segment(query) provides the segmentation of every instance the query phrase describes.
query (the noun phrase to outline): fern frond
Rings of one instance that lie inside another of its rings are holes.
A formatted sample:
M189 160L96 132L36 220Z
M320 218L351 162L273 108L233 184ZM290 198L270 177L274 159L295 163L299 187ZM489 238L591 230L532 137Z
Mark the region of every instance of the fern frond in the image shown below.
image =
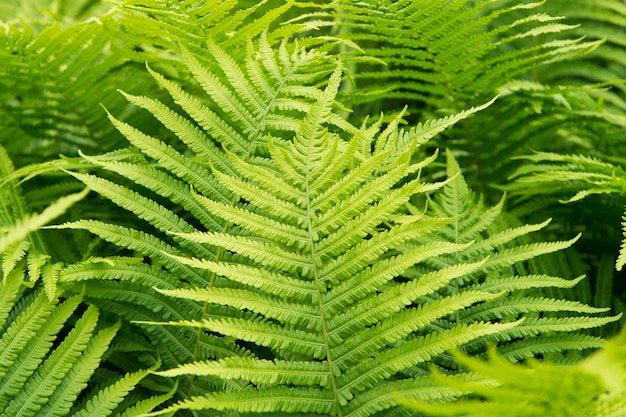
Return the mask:
M181 205L184 209L188 211L206 227L210 229L216 229L221 226L214 217L207 214L206 210L202 209L201 205L186 192L188 186L181 181L168 175L153 167L141 164L132 164L123 162L111 161L106 161L86 156L80 152L79 153L84 159L111 172L120 174L142 186L152 190L164 197L170 199L173 203ZM187 180L188 182L190 177L184 176ZM195 173L201 175L202 171Z
M3 250L2 269L5 280L6 276L10 273L20 260L24 258L30 246L30 242L22 240L16 242ZM23 236L22 239L25 237L27 236ZM37 229L35 226L35 230Z
M263 316L308 329L321 329L321 323L315 309L313 307L296 303L285 302L284 300L277 300L274 295L268 295L257 292L240 289L214 288L197 289L159 290L164 294L181 298L212 303L220 305L224 305L243 310L253 311Z
M72 175L81 181L91 189L108 198L116 204L134 213L140 218L145 220L152 224L157 228L163 231L182 232L189 232L195 230L195 228L175 214L151 200L131 190L107 180L91 175L85 174L73 173ZM213 254L201 247L196 245L191 245L190 249L195 251L205 257L212 257Z
M485 290L493 292L522 290L526 289L547 287L564 288L571 288L575 286L585 279L585 276L581 276L575 279L571 280L545 275L528 275L524 276L515 276L507 277L496 280L487 280L486 282L469 287L471 289Z
M563 416L588 416L616 417L624 414L618 404L623 404L624 392L624 361L623 348L620 344L624 332L614 340L607 342L605 346L593 355L579 363L565 366L546 363L531 362L528 366L514 365L491 350L488 361L481 361L457 353L460 362L475 375L474 381L436 375L435 379L451 390L465 394L460 400L453 403L429 402L422 399L410 400L405 397L398 400L426 415L464 416L469 414L484 417L505 415L516 416L546 415ZM482 399L468 398L466 394L479 395Z
M66 377L62 383L58 385L53 395L50 395L47 402L38 412L50 413L68 412L78 395L86 386L89 378L99 364L99 360L106 351L111 341L118 331L119 326L113 326L102 330L93 336L82 350L81 356L75 360L72 368L66 373ZM76 329L81 324L79 320ZM73 336L70 332L68 339ZM134 383L130 388L134 388Z
M477 198L467 185L454 158L448 151L447 174L452 178L444 187L441 193L433 199L428 208L435 215L441 217L451 216L454 220L437 231L439 238L453 243L476 242L459 252L440 256L434 261L427 261L432 267L417 267L414 273L421 274L431 270L435 271L450 265L458 264L460 259L475 259L480 256L489 257L480 268L446 284L438 290L441 297L478 289L496 292L505 291L509 293L506 297L499 298L462 310L437 324L447 329L459 324L495 320L507 322L526 316L525 321L513 330L501 332L495 339L489 337L468 344L468 351L473 352L482 349L489 340L500 341L500 346L505 350L514 337L526 338L516 346L524 346L524 352L538 354L543 347L547 353L554 352L560 341L562 347L568 345L567 326L560 327L557 312L562 311L577 312L567 314L597 314L603 310L574 302L538 297L531 292L539 288L570 287L579 282L581 278L571 282L546 275L518 274L526 269L519 266L521 262L532 260L541 255L564 249L572 245L580 236L568 241L558 242L516 243L521 239L546 227L548 222L511 228L496 226L503 206L502 202L491 208L486 207L482 198ZM550 337L545 332L555 331L555 344L545 344L525 332L535 326L543 326L542 321L531 318L535 313L548 317L541 334ZM580 321L580 328L573 324L571 330L595 326L599 318L582 316L570 318ZM613 317L600 323L608 323L617 318ZM574 338L571 345L576 345ZM554 324L553 328L546 323Z
M591 40L602 40L602 45L586 56L577 57L572 63L561 63L551 64L538 73L543 83L562 84L566 82L578 84L582 82L591 84L606 83L611 85L611 89L598 93L611 110L624 109L624 95L625 89L623 85L613 81L624 78L625 70L625 56L620 46L624 41L620 28L626 18L626 9L623 3L615 1L604 1L593 5L583 2L575 5L563 1L547 2L543 7L547 12L556 13L566 17L568 22L576 25L572 30L572 34L585 37Z
M600 349L604 344L604 340L600 338L583 334L578 334L571 337L565 338L558 335L554 336L546 336L540 335L536 336L534 343L529 345L522 341L511 343L499 349L499 353L505 358L513 362L522 361L529 357L533 357L539 354L545 355L556 354L565 351L573 351L587 349Z
M82 192L63 197L58 200L53 204L49 206L39 214L32 215L22 219L18 220L14 226L0 236L0 252L4 252L8 246L20 241L24 239L30 233L40 228L63 213L72 205L86 196L89 190L83 190Z
M175 385L173 389L169 392L165 394L158 396L154 396L136 403L129 407L124 410L120 417L139 417L146 414L171 398L174 394L177 389L177 385Z
M142 87L150 89L150 81L145 79L141 71L110 46L115 42L114 32L106 26L116 27L111 17L103 14L86 22L77 22L62 28L61 23L48 21L40 32L31 28L28 19L8 26L0 32L3 47L0 51L1 61L0 69L3 99L0 108L2 115L0 142L23 164L37 160L33 157L50 157L62 153L75 154L78 147L100 150L111 150L120 145L121 136L103 119L97 104L101 103L120 113L133 114L127 103L113 92L115 88Z
M580 155L566 155L544 152L539 152L522 158L531 162L520 167L511 177L513 181L506 187L519 199L521 205L530 196L548 194L561 198L560 203L573 203L593 195L612 194L621 201L626 189L626 174L620 166L591 157ZM615 267L619 272L624 264L624 248L620 247Z
M403 379L402 371L436 360L448 349L463 346L484 346L492 340L530 339L540 333L575 331L609 322L616 318L576 317L541 319L527 323L526 313L574 312L592 314L602 311L580 303L520 296L518 305L496 289L499 284L506 291L519 292L544 276L530 275L514 283L504 271L500 283L494 271L572 244L559 242L501 247L546 225L541 224L489 233L504 204L491 208L476 203L451 155L448 159L450 180L432 185L418 179L427 162L411 162L410 155L423 139L422 129L404 130L401 142L389 140L398 133L390 130L378 134L373 128L353 131L350 143L328 128L342 71L339 65L301 122L292 142L271 139L266 143L270 158L244 158L236 148L229 153L229 166L225 172L211 164L217 182L234 194L245 194L246 202L216 201L200 193L193 195L209 213L234 225L223 231L176 233L176 237L227 251L215 259L193 259L169 252L177 262L218 274L222 280L217 287L157 290L163 294L182 299L226 308L224 316L208 312L200 320L138 321L141 326L193 327L269 349L272 361L251 356L245 359L234 356L215 361L198 361L159 373L168 376L218 377L230 381L242 379L259 388L247 388L240 392L211 393L182 401L162 411L233 408L244 413L332 413L348 415L352 401L373 401L370 393L375 390L384 396L381 387L401 379L405 390L422 388L415 380ZM429 208L431 215L407 215L404 209L412 199L442 188L443 204L435 198ZM326 400L316 406L301 400L300 408L289 402L311 387ZM589 340L562 338L563 346L596 346ZM464 321L461 312L490 311L494 314ZM543 286L574 286L565 280L547 278ZM228 111L233 118L245 117L234 102ZM464 117L452 117L432 126L436 130ZM470 284L485 285L491 292L469 290ZM428 268L435 259L448 259L443 266ZM453 240L450 228L468 233ZM476 278L487 272L494 276L488 283ZM262 391L264 402L249 403L247 398L257 398ZM526 352L542 353L539 343ZM453 398L445 389L440 397ZM461 220L470 211L471 221ZM504 309L495 314L500 302ZM501 254L491 255L495 247Z
M45 302L45 296L40 293L36 300L30 299L31 302L23 312L13 312L16 316L4 330L0 344L1 360L3 374L7 371L21 350L25 347L29 340L45 322L52 310L52 306Z
M531 45L521 44L521 40L531 39L541 33L559 33L571 30L576 26L556 23L559 19L536 11L541 2L510 5L504 4L490 10L488 3L462 1L449 4L443 1L395 2L368 2L358 5L348 1L334 3L333 12L321 12L327 14L344 29L340 37L353 41L362 47L365 54L385 63L385 65L355 64L354 76L358 91L350 91L350 101L354 103L370 102L381 98L423 103L435 109L450 109L455 113L468 106L472 94L493 95L494 89L537 65L574 57L594 49L599 43L577 40L557 41ZM522 18L517 15L520 9L528 9L528 16Z
M146 231L143 224L120 225L96 220L65 223L61 228L90 231L102 239L150 258L153 263L165 266L167 277L178 276L177 280L164 283L161 276L150 279L145 268L125 266L115 262L109 267L104 263L95 268L87 264L78 269L60 271L60 280L66 284L75 280L90 280L87 297L102 308L118 307L115 313L136 321L162 321L183 319L172 311L172 305L190 314L188 318L195 319L202 314L201 301L182 300L168 305L167 298L153 291L152 286L170 289L185 287L189 283L202 287L220 286L227 281L214 271L186 263L182 257L187 254L218 265L220 271L228 270L217 261L227 260L236 266L227 250L211 248L205 242L210 237L219 238L237 222L239 232L228 237L235 247L249 246L251 256L272 257L271 250L260 251L247 241L242 226L257 232L268 231L266 213L251 214L236 204L241 195L222 184L210 170L229 176L239 174L232 157L236 156L242 164L254 166L269 152L268 133L277 144L282 144L299 128L300 120L311 109L326 83L326 76L337 67L335 60L322 50L302 48L287 35L278 50L272 48L272 33L257 26L249 29L259 34L243 43L244 49L223 49L230 42L214 32L208 44L213 56L209 56L200 48L186 44L180 49L183 61L208 98L187 92L191 84L186 81L184 90L169 71L147 69L190 119L171 109L163 101L124 93L130 102L150 111L164 126L174 132L180 143L165 143L111 115L110 120L146 158L127 158L134 150L118 155L83 156L84 166L106 171L123 178L123 183L81 172L72 173L75 177L101 195L150 223L155 230ZM216 343L197 332L195 337L187 330L152 330L141 327L169 346L159 351L168 358L163 360L170 368L189 360L236 355L242 350L234 343ZM283 236L283 242L305 244L307 235L300 229L276 222L276 236ZM238 317L231 306L211 305L203 310L206 317ZM329 115L329 123L353 133L358 131L334 115ZM191 378L189 393L206 393L204 382ZM94 283L94 279L113 280L115 270L126 283ZM270 270L261 280L266 283L285 272ZM282 318L291 312L277 305L270 310ZM162 7L156 4L136 11L140 14ZM158 19L178 19L169 10ZM247 270L245 280L253 279L254 270ZM196 243L190 236L201 236L199 230L207 230ZM245 271L231 268L229 275ZM229 147L230 157L220 147ZM145 188L152 192L150 196L145 196ZM88 277L89 270L96 274Z

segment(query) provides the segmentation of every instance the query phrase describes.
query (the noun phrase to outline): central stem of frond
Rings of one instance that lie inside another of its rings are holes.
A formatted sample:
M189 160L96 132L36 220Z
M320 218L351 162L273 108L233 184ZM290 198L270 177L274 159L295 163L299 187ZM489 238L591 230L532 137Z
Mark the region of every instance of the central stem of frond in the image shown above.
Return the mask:
M312 222L313 218L313 210L311 210L311 197L309 188L310 180L310 159L307 163L306 186L307 210L307 225L310 243L310 251L312 271L315 282L317 293L318 306L320 314L321 324L321 330L324 340L324 344L326 351L326 358L329 369L329 377L333 394L335 405L337 412L337 417L343 417L339 397L339 392L334 372L333 359L331 353L331 348L328 335L327 322L325 315L325 310L323 302L323 294L322 285L326 285L321 282L317 262L316 263L317 256L315 248L315 235Z

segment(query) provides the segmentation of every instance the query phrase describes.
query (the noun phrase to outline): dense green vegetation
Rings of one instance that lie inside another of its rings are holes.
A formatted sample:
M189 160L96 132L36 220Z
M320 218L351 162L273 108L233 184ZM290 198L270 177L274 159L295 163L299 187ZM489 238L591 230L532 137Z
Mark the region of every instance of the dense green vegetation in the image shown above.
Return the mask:
M622 331L626 287L622 270L626 262L626 171L624 128L626 124L626 4L617 0L527 2L460 0L282 2L137 0L0 1L0 417L169 415L174 416L549 416L626 417L626 331Z

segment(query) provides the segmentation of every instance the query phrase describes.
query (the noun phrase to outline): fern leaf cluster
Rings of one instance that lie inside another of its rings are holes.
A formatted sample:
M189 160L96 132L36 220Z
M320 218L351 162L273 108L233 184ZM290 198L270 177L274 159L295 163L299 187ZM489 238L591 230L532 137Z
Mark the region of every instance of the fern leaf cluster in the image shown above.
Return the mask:
M127 395L149 373L148 369L129 374L100 386L90 386L90 381L107 353L111 352L111 344L119 329L120 323L108 324L100 318L100 314L96 306L89 306L81 312L81 295L74 295L61 301L57 298L50 301L43 290L31 291L23 286L25 274L23 270L15 269L7 275L2 286L0 357L2 361L0 372L0 410L3 416L37 416L41 415L72 416L112 415ZM127 415L138 415L151 410L168 397L164 396L133 410L129 409ZM76 323L70 324L70 318L76 319Z
M136 85L140 83L140 73L132 69L124 58L110 52L113 41L107 32L106 23L98 20L94 20L65 27L57 23L46 27L38 33L25 23L8 25L1 33L3 46L0 70L2 77L2 135L0 142L13 155L20 156L19 165L31 162L35 154L49 157L68 152L74 153L77 148L105 150L113 149L118 146L120 138L103 118L98 103L104 103L111 108L122 112L128 106L111 85ZM91 87L99 91L97 95L91 93Z
M606 345L602 337L619 329L623 304L616 275L625 262L615 221L623 211L622 133L624 109L619 27L624 7L618 0L577 6L507 1L358 1L295 2L133 0L60 2L0 0L0 376L0 416L226 416L279 416L542 415L620 416L624 409L621 338Z
M341 64L337 65L325 90L319 90L289 142L271 132L263 147L254 147L255 130L246 148L231 140L221 139L225 154L214 148L206 156L204 181L213 181L209 188L196 181L192 190L174 185L152 191L196 210L214 221L201 225L209 231L198 231L164 207L124 187L91 175L72 174L91 188L145 220L166 235L161 238L94 221L69 222L61 227L86 229L110 241L155 258L169 270L186 278L190 288L157 288L158 293L203 308L199 318L172 320L172 314L159 314L166 323L134 319L143 325L214 333L247 347L238 352L234 343L224 355L207 350L205 356L195 354L192 362L158 374L165 376L191 376L191 383L219 386L218 379L237 389L199 394L195 384L191 396L156 414L183 409L235 409L240 412L269 413L291 412L348 415L370 415L399 406L391 400L381 407L379 399L392 389L418 390L428 383L425 364L451 348L474 342L473 350L493 340L512 341L510 356L518 360L541 353L598 347L598 338L557 335L612 322L615 318L575 317L518 321L519 316L529 312L570 311L593 314L602 311L578 303L520 296L497 302L510 289L512 277L521 290L544 278L536 276L504 276L501 282L491 281L484 292L481 275L570 245L568 241L516 247L489 261L487 257L492 248L543 226L506 230L480 243L471 241L499 215L497 207L466 235L452 240L446 230L452 222L458 230L459 214L468 212L472 197L451 157L448 183L423 183L420 173L435 158L414 162L411 157L420 142L479 109L404 131L397 128L397 120L381 132L381 121L358 129L339 120L332 110L341 81ZM196 164L169 147L116 120L112 119L128 139L165 169L180 177ZM451 213L433 203L427 216L404 211L410 200L443 187L443 199L460 211ZM149 188L149 180L163 175L156 171L142 182L139 169L86 156L88 163L105 168ZM229 93L230 101L221 101L223 108L233 108L222 121L241 124L242 110L237 111L237 86L246 82L240 69L223 91ZM158 309L137 295L127 300L113 291L107 295L92 288L87 295ZM474 286L451 293L447 289L474 275ZM576 282L547 278L543 285L570 287ZM447 391L432 387L427 396L452 398ZM226 95L205 84L208 95L216 100ZM180 141L189 141L188 129L177 131ZM152 101L157 118L166 109ZM523 339L542 334L535 345ZM136 103L148 103L146 98L130 97ZM470 224L484 214L476 209ZM265 349L272 359L257 357ZM442 366L455 367L442 357ZM255 149L254 158L243 149ZM167 238L180 249L163 241Z

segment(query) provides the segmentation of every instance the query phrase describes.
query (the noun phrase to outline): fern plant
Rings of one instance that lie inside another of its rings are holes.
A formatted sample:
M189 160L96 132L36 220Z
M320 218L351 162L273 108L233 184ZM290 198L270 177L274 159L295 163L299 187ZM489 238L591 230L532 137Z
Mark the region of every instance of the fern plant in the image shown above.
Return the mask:
M90 385L91 379L107 354L112 354L111 344L119 329L120 323L105 323L95 306L90 306L81 311L81 295L73 295L61 301L57 298L50 301L42 287L33 292L26 287L26 271L18 267L6 275L2 284L0 357L3 361L0 370L0 416L109 416L118 411L125 398L151 370L146 369L124 375L99 386ZM145 399L131 407L127 403L122 415L127 416L137 416L149 411L170 397L167 393L161 396ZM77 320L72 324L70 318Z
M87 1L71 11L57 8L45 18L6 23L1 70L7 74L0 109L8 123L0 138L20 167L3 171L5 236L0 237L6 277L27 277L35 289L19 290L11 323L42 289L52 310L74 303L63 329L88 321L94 328L85 346L103 348L68 395L58 397L70 414L86 415L96 401L112 401L102 415L136 415L173 398L150 415L317 415L368 416L415 415L406 401L448 404L468 393L454 384L473 387L485 383L484 375L463 372L464 357L447 353L452 349L483 358L491 344L508 360L526 362L539 358L570 364L604 343L595 330L618 319L603 302L590 306L584 281L578 266L582 258L570 245L581 243L576 230L558 230L561 223L512 215L504 198L499 201L491 184L513 170L509 158L556 136L562 139L551 150L600 148L600 132L617 136L622 118L596 100L605 86L556 86L536 77L541 66L572 59L600 47L601 42L573 39L574 26L543 13L539 3L448 1L285 3L226 1L121 0L110 7ZM40 230L42 224L74 202L59 225ZM107 350L98 337L106 331L117 335ZM17 400L34 415L38 401ZM444 165L436 156L436 147L447 148ZM42 211L42 215L14 224L31 211ZM43 88L20 81L30 78L45 81ZM98 11L96 18L81 23L87 10ZM365 115L382 110L388 115L373 120ZM68 155L53 161L48 155L59 152ZM401 22L406 31L391 32Z

